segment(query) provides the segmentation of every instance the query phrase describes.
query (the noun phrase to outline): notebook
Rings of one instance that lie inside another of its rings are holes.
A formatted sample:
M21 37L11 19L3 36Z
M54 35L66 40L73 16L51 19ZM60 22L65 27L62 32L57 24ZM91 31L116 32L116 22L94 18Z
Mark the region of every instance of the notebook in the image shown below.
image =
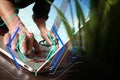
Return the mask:
M49 64L51 60L55 54L60 54L57 52L60 52L61 48L57 49L57 51L54 47L56 46L47 47L43 46L40 46L41 50L44 52L44 56L43 56L40 58L35 60L40 60L38 61L37 62L32 59L28 57L23 54L18 53L18 51L15 51L10 48L11 47L5 46L3 44L3 36L0 36L0 52L1 52L10 58L16 63L17 62L18 64L19 65L30 71L33 72L37 72L41 70L42 72L43 70L41 69L44 69L49 70L49 69L51 65L49 65ZM23 57L25 59L22 59ZM21 57L22 55L22 58ZM16 59L16 62L15 61Z

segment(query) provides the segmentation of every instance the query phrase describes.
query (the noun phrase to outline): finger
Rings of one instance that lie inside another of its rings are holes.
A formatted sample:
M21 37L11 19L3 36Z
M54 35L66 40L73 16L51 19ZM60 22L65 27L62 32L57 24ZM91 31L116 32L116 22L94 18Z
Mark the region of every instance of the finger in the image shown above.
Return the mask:
M60 48L59 47L59 44L56 44L56 49Z
M60 48L59 47L59 43L57 41L56 45L56 49ZM54 39L56 36L54 33L51 33L51 35Z
M14 50L16 50L16 46L19 39L19 35L17 34L11 44L11 48Z
M3 40L5 47L9 42L11 37L10 33L6 33L4 36Z
M53 33L51 33L49 34L53 37L55 37L57 36Z
M20 48L21 53L23 53L23 54L27 52L27 38L25 33L24 36L24 37L20 43L19 50Z
M34 42L33 46L35 50L36 51L40 53L42 52L38 43L34 38Z
M43 34L45 35L41 34L42 38L46 40L48 43L48 44L52 45L52 43L48 36L49 35Z
M33 33L27 33L27 49L28 49L27 53L29 54L32 50L34 41L34 37Z

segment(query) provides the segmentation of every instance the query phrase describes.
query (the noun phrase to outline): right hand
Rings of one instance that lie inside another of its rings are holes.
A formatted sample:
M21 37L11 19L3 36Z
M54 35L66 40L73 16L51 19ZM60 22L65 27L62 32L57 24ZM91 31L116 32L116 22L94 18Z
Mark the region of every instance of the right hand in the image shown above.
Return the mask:
M23 33L24 35L24 37L21 42L19 48L22 54L23 52L23 54L26 53L28 54L31 53L33 46L35 50L36 51L40 53L41 51L40 47L39 49L39 44L37 42L34 38L34 37L33 33L28 32L28 30L23 27L21 28L20 26L20 29L14 40L13 40L11 44L11 48L14 50L16 50L16 46L18 43L19 38L23 37L22 36ZM13 35L15 31L14 32L10 31L8 32L10 33L6 33L4 36L4 43L7 47L8 42L9 43L11 36L12 35Z
M38 44L34 38L34 35L32 33L28 32L27 28L26 30L24 24L22 23L19 17L19 16L10 17L12 16L16 14L17 14L14 8L15 8L13 4L14 3L12 3L8 0L0 0L0 16L5 23L6 21L6 25L9 30L9 33L6 33L4 36L4 44L7 45L9 43L11 35L13 35L16 30L16 27L20 26L20 28L19 32L16 36L14 40L12 41L11 48L14 50L16 50L16 46L18 42L19 39L24 32L25 35L21 43L20 44L19 48L22 53L30 53L30 51L31 53L33 46L35 50L40 52L41 51ZM19 25L16 24L20 23L19 24Z

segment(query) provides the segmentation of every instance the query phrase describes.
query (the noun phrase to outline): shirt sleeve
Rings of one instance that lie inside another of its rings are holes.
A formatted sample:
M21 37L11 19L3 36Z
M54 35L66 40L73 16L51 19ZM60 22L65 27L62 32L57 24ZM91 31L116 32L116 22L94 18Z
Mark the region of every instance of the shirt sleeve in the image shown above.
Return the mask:
M48 14L50 10L50 6L52 6L46 1L48 0L38 0L40 1L36 1L34 6L33 9L34 15L33 13L33 18L36 19L42 18L46 20L48 19ZM52 2L55 0L50 0Z

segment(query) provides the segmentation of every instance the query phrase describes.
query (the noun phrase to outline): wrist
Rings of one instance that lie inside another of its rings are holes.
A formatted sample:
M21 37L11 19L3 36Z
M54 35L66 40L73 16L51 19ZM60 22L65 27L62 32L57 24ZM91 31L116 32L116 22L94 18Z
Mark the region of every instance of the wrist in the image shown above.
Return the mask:
M18 22L14 22L17 24L9 24L8 26L10 34L11 33L15 32L18 27L20 23L20 21L16 21Z
M45 20L41 18L34 20L38 27L41 31L46 29L45 24Z
M23 33L27 30L26 29L23 24L19 19L16 23L17 24L12 27L10 27L9 32L12 34L16 31L19 26L20 28L20 29L18 33L19 34Z

